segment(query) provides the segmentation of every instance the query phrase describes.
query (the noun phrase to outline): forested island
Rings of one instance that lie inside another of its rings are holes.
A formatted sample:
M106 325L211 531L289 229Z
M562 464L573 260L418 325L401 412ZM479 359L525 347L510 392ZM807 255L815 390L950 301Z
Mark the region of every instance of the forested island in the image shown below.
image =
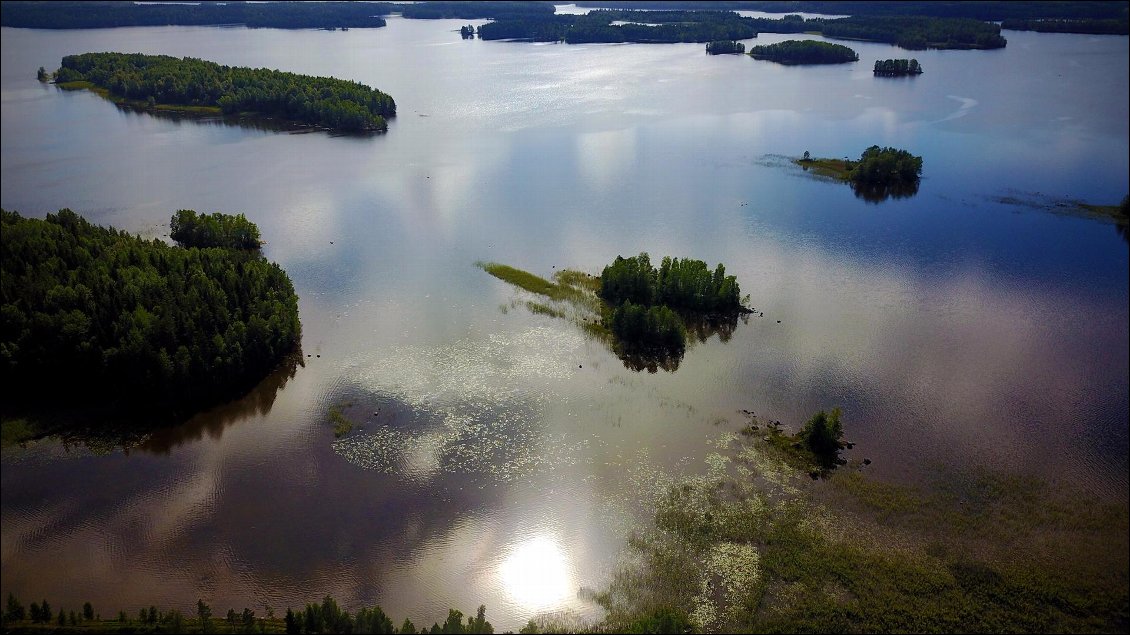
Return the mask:
M703 42L748 39L758 35L751 18L744 18L733 12L683 11L663 11L594 10L585 15L561 14L540 16L535 15L503 17L479 27L479 37L484 40L514 39L532 41L562 41L568 43L652 43Z
M224 66L195 58L176 58L171 56L115 53L87 53L63 57L60 69L52 75L56 84L65 88L91 87L105 91L113 99L143 108L185 111L191 113L277 117L299 124L349 132L387 131L387 119L396 115L396 104L391 96L360 83L332 78L308 76L274 70Z
M728 54L743 54L745 51L745 44L731 40L725 40L721 41L713 41L706 44L706 53L711 55Z
M905 150L874 145L865 150L858 161L851 161L846 159L812 158L807 150L796 163L806 170L811 169L817 175L830 177L850 183L857 196L872 202L879 202L891 197L900 198L911 196L917 193L922 170L922 158Z
M775 62L790 65L829 64L848 63L858 61L859 55L852 49L845 46L812 40L788 40L773 45L757 46L751 47L749 55L755 59Z
M0 281L0 376L6 389L5 408L16 412L44 404L77 405L122 419L143 415L149 425L173 421L247 391L299 348L301 332L296 295L289 277L278 265L267 261L258 249L258 229L241 216L199 215L184 209L172 217L174 231L185 246L176 246L93 225L67 208L42 220L22 217L18 212L2 211L2 277Z
M879 76L910 76L922 74L924 72L919 62L915 59L889 59L885 60L876 60L873 71L874 75Z
M838 19L804 18L798 15L787 15L779 19L743 17L732 11L672 10L638 11L622 9L600 9L581 16L572 14L503 16L478 28L479 37L486 40L559 41L569 43L601 42L606 43L638 42L645 43L704 42L756 38L759 32L780 33L814 33L834 38L884 42L911 49L938 48L970 49L1003 47L1006 43L998 25L971 19L906 16L883 17L859 16Z
M722 263L712 270L701 260L664 257L658 269L653 266L647 253L628 258L618 257L597 276L571 270L557 271L552 282L525 271L497 263L478 263L486 272L506 282L553 301L569 305L571 309L527 301L526 306L534 313L573 320L589 335L601 340L613 350L629 369L655 372L659 368L676 371L691 338L704 341L716 333L723 342L729 339L740 317L752 313L745 305L735 276L727 275Z

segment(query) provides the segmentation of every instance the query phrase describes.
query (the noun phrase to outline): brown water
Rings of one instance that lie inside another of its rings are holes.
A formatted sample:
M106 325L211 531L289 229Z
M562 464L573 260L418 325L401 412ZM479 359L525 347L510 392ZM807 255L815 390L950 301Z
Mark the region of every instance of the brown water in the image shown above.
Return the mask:
M874 476L912 481L939 464L1025 472L1124 501L1127 497L1128 245L1111 224L1048 211L1063 199L1115 204L1128 191L1127 38L1011 33L1004 51L918 51L925 75L907 80L874 79L870 61L905 54L888 46L852 43L863 61L851 67L783 67L738 56L706 56L699 45L540 45L460 40L457 21L392 20L384 29L324 32L167 27L65 32L2 30L2 205L34 217L68 206L95 222L160 237L176 208L247 213L269 242L264 253L289 271L300 297L305 365L267 380L253 394L130 449L92 450L47 439L2 454L2 590L70 609L89 599L103 615L150 605L188 609L198 596L218 608L286 609L332 594L348 609L379 603L397 620L440 621L450 606L469 612L484 603L497 630L515 629L542 610L601 614L578 590L606 585L630 529L647 520L646 495L672 474L701 471L712 439L741 425L743 408L796 426L817 410L841 405L854 459L871 458ZM105 50L170 54L361 81L394 95L400 109L387 135L368 138L278 132L125 112L90 93L61 91L35 82L36 67L56 68L64 54ZM724 262L762 316L740 324L727 344L713 338L690 349L676 372L636 373L566 321L528 313L524 294L475 268L475 261L499 261L548 277L563 266L595 272L616 256L644 252ZM924 157L925 177L917 196L874 204L790 167L785 156L855 156L870 144L900 146ZM339 405L357 428L336 442L326 413Z

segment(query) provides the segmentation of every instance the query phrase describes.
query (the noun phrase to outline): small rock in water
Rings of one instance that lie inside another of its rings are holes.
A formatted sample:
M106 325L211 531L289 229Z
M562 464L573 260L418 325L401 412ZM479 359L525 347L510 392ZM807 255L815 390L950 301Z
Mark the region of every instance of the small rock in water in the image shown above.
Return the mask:
M863 460L863 464L866 465L870 465L872 461L868 458L866 458Z

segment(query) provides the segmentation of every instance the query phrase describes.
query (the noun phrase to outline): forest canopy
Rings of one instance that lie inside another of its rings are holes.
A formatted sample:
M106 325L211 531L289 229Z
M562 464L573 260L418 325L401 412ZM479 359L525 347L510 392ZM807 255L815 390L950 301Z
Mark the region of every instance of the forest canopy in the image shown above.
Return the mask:
M0 376L7 395L50 402L95 402L120 411L156 410L153 414L182 416L236 395L258 382L299 346L301 332L296 295L288 275L255 250L223 248L183 248L93 225L67 208L42 220L22 217L18 212L2 211L2 277L0 281Z
M776 44L751 47L749 55L755 59L771 61L783 64L829 64L846 63L858 61L859 57L855 51L845 46L812 40L788 40Z
M349 131L383 131L387 129L386 119L395 116L396 106L392 97L380 91L356 82L331 78L302 75L274 70L224 66L195 58L176 58L171 56L115 53L87 53L66 56L54 76L56 83L86 82L106 90L114 96L153 106L160 105L216 108L224 114L257 113L313 126Z

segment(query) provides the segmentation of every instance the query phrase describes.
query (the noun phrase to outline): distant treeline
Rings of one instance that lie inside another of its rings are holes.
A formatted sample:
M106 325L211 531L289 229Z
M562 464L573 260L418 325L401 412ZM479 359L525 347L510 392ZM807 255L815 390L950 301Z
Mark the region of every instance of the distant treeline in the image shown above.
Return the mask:
M777 33L819 33L827 37L883 42L910 49L941 48L969 49L1000 48L1006 44L998 25L971 19L921 17L853 17L838 19L805 19L795 13L779 19L742 17L731 11L674 11L595 10L586 15L532 15L499 19L478 28L479 37L486 40L511 39L533 41L562 41L568 43L604 42L609 43L632 42L705 42L750 39L762 32Z
M987 21L999 21L1011 18L1034 19L1062 18L1067 19L1111 19L1126 18L1127 3L1119 0L1041 1L1015 0L991 0L971 2L908 1L892 2L888 0L824 0L820 1L798 0L683 0L655 1L579 0L574 4L584 7L600 7L633 9L684 9L737 11L742 10L772 13L816 13L833 15L872 16L895 15L965 18Z
M187 4L167 3L139 4L127 1L76 2L17 2L0 4L0 25L13 27L59 29L101 28L132 26L201 25L241 25L253 28L369 28L386 26L386 21L382 17L398 11L405 17L415 19L461 18L465 19L514 17L533 14L553 14L553 4L538 2L510 2L492 1L399 3L381 2L282 2L248 3L244 2Z
M23 400L104 405L114 410L145 412L159 418L165 415L185 415L239 394L262 379L299 345L301 332L296 296L291 281L278 265L267 261L258 250L178 247L92 224L66 208L41 220L2 210L0 296L0 374L8 405ZM251 236L259 233L251 224Z
M908 16L873 17L854 17L823 21L820 31L826 37L864 40L893 44L905 49L918 50L930 48L945 49L987 49L1002 48L1006 46L1006 39L1000 35L1000 27L995 24L966 18L939 18Z
M1002 22L1002 29L1011 30L1056 33L1097 34L1110 35L1130 35L1130 20L1124 17L1120 19L1007 19Z
M772 61L784 64L829 64L846 63L858 61L859 57L854 50L846 46L811 40L789 40L771 45L751 47L749 55L756 59Z
M256 611L246 608L239 612L229 608L225 616L213 615L212 607L201 599L197 601L194 614L186 615L177 609L161 610L152 605L132 615L121 609L115 616L103 618L88 601L79 610L54 607L45 599L26 608L14 594L9 593L1 616L4 632L34 631L78 632L183 633L188 632L223 633L348 634L352 633L417 635L436 634L473 635L494 633L493 625L485 619L485 606L480 606L474 617L464 615L461 611L449 609L445 622L419 628L407 617L398 627L380 606L361 608L354 614L342 609L334 598L328 595L320 602L309 603L296 612L288 607L284 617L277 617L269 607L264 615L256 616ZM535 624L531 620L521 633L537 633Z
M622 43L626 42L649 43L706 42L721 40L736 40L756 37L757 32L752 19L741 17L731 12L679 11L648 11L597 10L585 15L568 14L514 18L502 18L479 27L479 37L485 40L516 39L532 41L563 41L569 43Z
M498 19L515 18L527 15L551 15L555 12L552 3L527 1L523 2L489 1L421 2L413 4L400 4L392 5L394 11L400 11L403 17L413 19L476 19L487 18Z
M385 3L323 2L218 3L204 2L197 4L113 2L3 2L0 6L0 26L51 29L74 29L137 26L194 25L242 25L254 28L372 28L386 26L386 21L380 16L390 13L392 5Z
M87 53L63 57L61 67L54 75L56 83L85 81L107 90L114 96L155 105L216 107L226 114L251 112L274 116L309 125L349 131L387 130L386 118L395 116L396 106L391 96L360 83L332 78L308 76L274 70L224 66L199 59L137 54L109 53Z
M898 76L922 74L924 71L917 59L888 59L886 60L876 60L873 71L874 74L880 76Z

